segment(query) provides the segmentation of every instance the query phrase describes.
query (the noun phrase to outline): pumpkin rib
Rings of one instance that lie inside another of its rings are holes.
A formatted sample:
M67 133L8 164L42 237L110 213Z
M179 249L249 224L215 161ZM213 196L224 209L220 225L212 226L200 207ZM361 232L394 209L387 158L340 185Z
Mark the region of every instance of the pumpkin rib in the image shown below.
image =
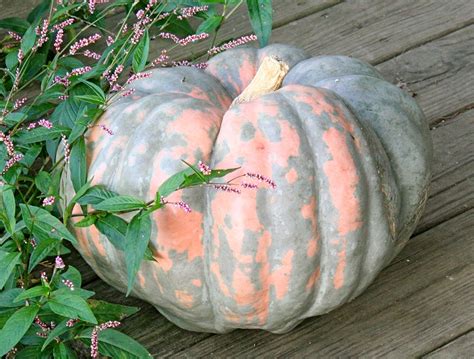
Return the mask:
M317 120L321 116L311 111L303 111L304 107L304 100L299 101L294 98L296 93L299 94L304 91L307 91L305 99L315 98L314 106L321 105L321 100L326 104L321 107L335 108L332 106L337 106L333 101L328 98L333 95L325 90L299 85L292 85L286 86L278 92L288 99L288 101L299 115L298 118L303 127L303 131L308 138L313 137L310 143L313 143L313 152L315 160L315 169L320 169L320 174L316 177L319 184L318 200L323 202L326 195L325 190L328 187L326 181L323 166L323 162L327 163L322 156L326 157L326 148L319 139L321 135L335 126L328 129L321 127L321 122ZM319 211L318 215L320 232L321 254L320 264L321 268L320 277L320 285L317 296L308 312L313 315L330 310L339 305L334 299L336 295L339 301L343 302L351 293L346 293L341 296L340 292L342 288L334 288L333 283L341 261L338 257L338 253L333 253L334 248L330 243L334 240L331 232L326 231L327 226L321 225L321 221L329 217L327 211L333 212L333 208L325 210L325 206L319 206ZM343 259L345 263L352 263L351 257L347 252L349 246L348 242L350 237L342 235L339 239L344 247L345 259ZM348 285L344 280L344 288L351 287L350 282ZM360 264L350 267L360 270ZM358 243L354 239L350 242ZM344 277L344 269L342 269L342 274ZM360 173L358 174L360 184ZM362 259L357 262L361 263ZM319 147L319 151L315 150Z

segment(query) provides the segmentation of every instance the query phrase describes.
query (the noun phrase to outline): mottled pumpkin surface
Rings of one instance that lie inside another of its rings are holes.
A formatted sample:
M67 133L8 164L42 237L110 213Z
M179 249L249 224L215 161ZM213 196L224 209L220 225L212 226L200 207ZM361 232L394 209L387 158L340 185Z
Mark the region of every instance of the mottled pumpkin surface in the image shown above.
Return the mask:
M153 198L158 187L166 178L183 168L182 159L194 163L201 160L217 168L242 167L242 171L257 172L273 179L278 187L244 191L239 195L208 188L193 188L171 195L170 200L185 200L194 210L188 214L173 205L153 214L152 249L156 261L143 261L133 291L134 295L150 303L177 325L190 330L216 332L225 332L238 328L260 328L279 333L288 331L305 318L325 313L358 296L408 240L422 212L429 184L432 149L428 128L421 111L413 99L396 87L386 82L374 68L358 60L339 56L307 57L301 50L281 45L272 45L260 50L245 48L232 50L214 57L205 71L187 67L154 70L151 78L134 82L135 93L116 102L99 121L115 133L111 137L95 126L88 134L89 176L95 184L103 184L121 194L129 194L148 200ZM123 292L126 287L126 271L123 254L93 227L75 229L79 242L78 250L101 278ZM230 106L232 101L251 82L264 56L277 56L291 67L281 89L246 103ZM66 175L63 179L65 197L70 199L74 193Z

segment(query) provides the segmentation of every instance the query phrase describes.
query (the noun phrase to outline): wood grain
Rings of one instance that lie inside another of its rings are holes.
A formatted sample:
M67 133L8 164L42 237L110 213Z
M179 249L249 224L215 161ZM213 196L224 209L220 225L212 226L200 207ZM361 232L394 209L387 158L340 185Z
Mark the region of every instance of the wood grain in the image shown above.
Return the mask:
M430 353L422 357L425 359L472 359L474 356L474 330L472 330L467 333L455 339L449 343Z

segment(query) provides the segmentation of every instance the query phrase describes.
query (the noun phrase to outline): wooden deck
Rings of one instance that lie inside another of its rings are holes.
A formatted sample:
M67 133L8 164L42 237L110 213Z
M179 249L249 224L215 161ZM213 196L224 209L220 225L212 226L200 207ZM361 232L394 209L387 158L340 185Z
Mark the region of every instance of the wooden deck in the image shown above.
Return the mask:
M355 56L372 63L391 81L404 83L416 96L430 123L435 149L433 180L426 210L414 236L403 251L378 277L366 292L352 302L329 314L306 320L289 334L277 335L261 331L241 330L225 335L187 332L170 323L147 304L135 299L128 299L105 284L81 262L77 263L85 272L86 287L97 292L97 297L116 302L139 306L142 310L124 322L123 330L146 346L155 357L322 357L379 357L474 358L474 0L443 1L379 0L342 1L334 0L274 0L275 14L273 42L289 43L304 48L310 55L339 54ZM226 25L223 35L248 33L250 28L243 14L239 14ZM14 5L9 1L0 1L11 9Z

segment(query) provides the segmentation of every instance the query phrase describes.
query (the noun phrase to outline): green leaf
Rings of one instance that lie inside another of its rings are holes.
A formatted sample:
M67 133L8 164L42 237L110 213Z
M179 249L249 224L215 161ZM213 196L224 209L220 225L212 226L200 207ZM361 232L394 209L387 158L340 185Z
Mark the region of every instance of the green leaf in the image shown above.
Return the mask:
M20 263L20 253L16 252L7 252L0 250L0 289L2 289L13 271L15 266Z
M29 346L22 348L24 349L19 350L15 356L15 359L33 359L31 358L40 359L51 359L52 354L52 350L49 348L43 352L41 352L41 346L39 345L31 345L33 346Z
M11 112L5 116L5 121L8 125L12 126L26 119L27 115L25 113L19 112Z
M0 292L0 308L12 308L20 306L24 306L26 304L23 302L16 302L14 301L18 296L19 295L24 292L24 289L18 288L14 288Z
M82 197L78 199L78 203L82 205L90 204L94 205L102 202L107 199L118 196L118 194L112 191L108 190L105 186L99 185L91 186L87 191Z
M90 323L97 324L97 320L84 299L77 295L73 294L61 293L57 294L53 292L48 302L50 309L55 313L62 316L67 318L80 319Z
M38 286L32 287L18 295L14 300L14 302L20 302L25 300L28 299L46 295L49 293L49 289L46 287L39 285Z
M96 223L97 219L97 216L93 215L88 215L81 220L75 223L74 224L75 227L84 228L84 227L88 227Z
M203 33L211 33L217 30L220 26L225 17L217 15L213 15L209 17L203 22L202 22L196 30L196 34Z
M149 215L142 215L142 213L137 213L132 219L128 226L125 241L125 261L127 269L128 282L127 287L127 296L128 296L133 287L136 275L140 267L141 261L142 261L151 236L151 220Z
M68 359L70 358L68 349L64 343L65 342L58 342L54 347L53 351L53 355L54 359Z
M73 145L71 151L70 164L71 182L72 180L74 190L77 192L82 187L86 184L87 178L86 148L84 137L80 137Z
M73 283L76 288L80 288L82 284L82 280L81 273L74 266L70 265L69 264L67 271L61 274L61 278L69 280Z
M49 188L51 184L51 177L49 173L45 171L40 171L35 178L35 184L38 189L44 194L48 194Z
M272 0L247 0L248 13L252 27L259 41L260 46L263 47L267 45L271 35L272 27Z
M148 58L150 42L149 32L146 30L143 36L137 45L135 50L133 54L132 67L133 70L136 74L144 69Z
M179 189L183 182L185 181L186 177L194 173L193 168L187 168L175 174L170 177L162 184L160 186L158 190L157 195L156 201L159 202L160 200L159 196L167 197L170 194Z
M134 197L126 195L122 196L118 196L111 198L105 200L97 204L93 205L96 210L106 211L113 212L118 212L134 210L145 208L147 204L143 201Z
M5 18L0 20L0 28L11 30L20 34L24 34L27 30L30 25L26 20L16 17L8 17L10 18Z
M51 140L59 138L63 134L68 134L70 130L66 127L58 125L54 125L53 127L49 129L44 127L38 127L31 130L23 131L18 133L18 134L15 138L18 143L23 144L28 144L45 141L47 140Z
M92 98L96 99L94 103L93 101L92 103L101 104L105 103L106 99L106 96L102 88L95 84L89 81L81 79L77 80L86 86L88 90L86 94L82 96L89 96ZM84 101L84 99L80 95L75 98L80 99Z
M74 97L76 98L74 99L78 100L93 104L98 104L100 105L105 103L106 102L102 99L94 95L78 95Z
M115 359L135 359L152 358L151 354L140 344L136 341L128 336L114 329L106 329L108 330L101 331L98 337L99 343L99 352L103 355L105 355ZM88 339L85 343L89 345L92 332L92 328L88 328L81 332L79 336L81 338Z
M51 331L50 332L41 349L42 351L57 337L65 333L71 329L65 324L67 323L69 319L65 319L58 324L57 324L55 328Z
M15 213L16 207L16 203L13 189L7 189L2 192L3 202L3 209L5 214L6 220L7 218L6 228L8 232L13 234L15 228L16 222Z
M33 234L39 238L49 238L51 237L60 239L64 238L71 242L72 244L77 245L77 240L59 220L44 209L34 206L28 206L24 204L20 204L23 219L27 227Z
M111 214L109 214L104 217L98 217L95 224L98 230L107 237L114 246L118 249L123 251L125 246L125 237L127 229L127 222L121 218Z
M21 48L24 54L31 50L35 43L36 39L35 25L33 23L26 31L22 39L21 44Z
M31 325L35 317L39 310L39 307L35 305L31 305L22 308L16 311L8 320L0 332L0 356L4 355L13 347L18 343Z
M98 321L100 323L112 320L119 321L134 314L138 312L139 308L117 304L107 302L99 300L89 299L88 302L91 309Z
M28 272L32 273L31 272L36 266L39 263L45 258L50 255L52 251L56 248L59 242L57 238L42 238L32 252L30 258L28 268Z

